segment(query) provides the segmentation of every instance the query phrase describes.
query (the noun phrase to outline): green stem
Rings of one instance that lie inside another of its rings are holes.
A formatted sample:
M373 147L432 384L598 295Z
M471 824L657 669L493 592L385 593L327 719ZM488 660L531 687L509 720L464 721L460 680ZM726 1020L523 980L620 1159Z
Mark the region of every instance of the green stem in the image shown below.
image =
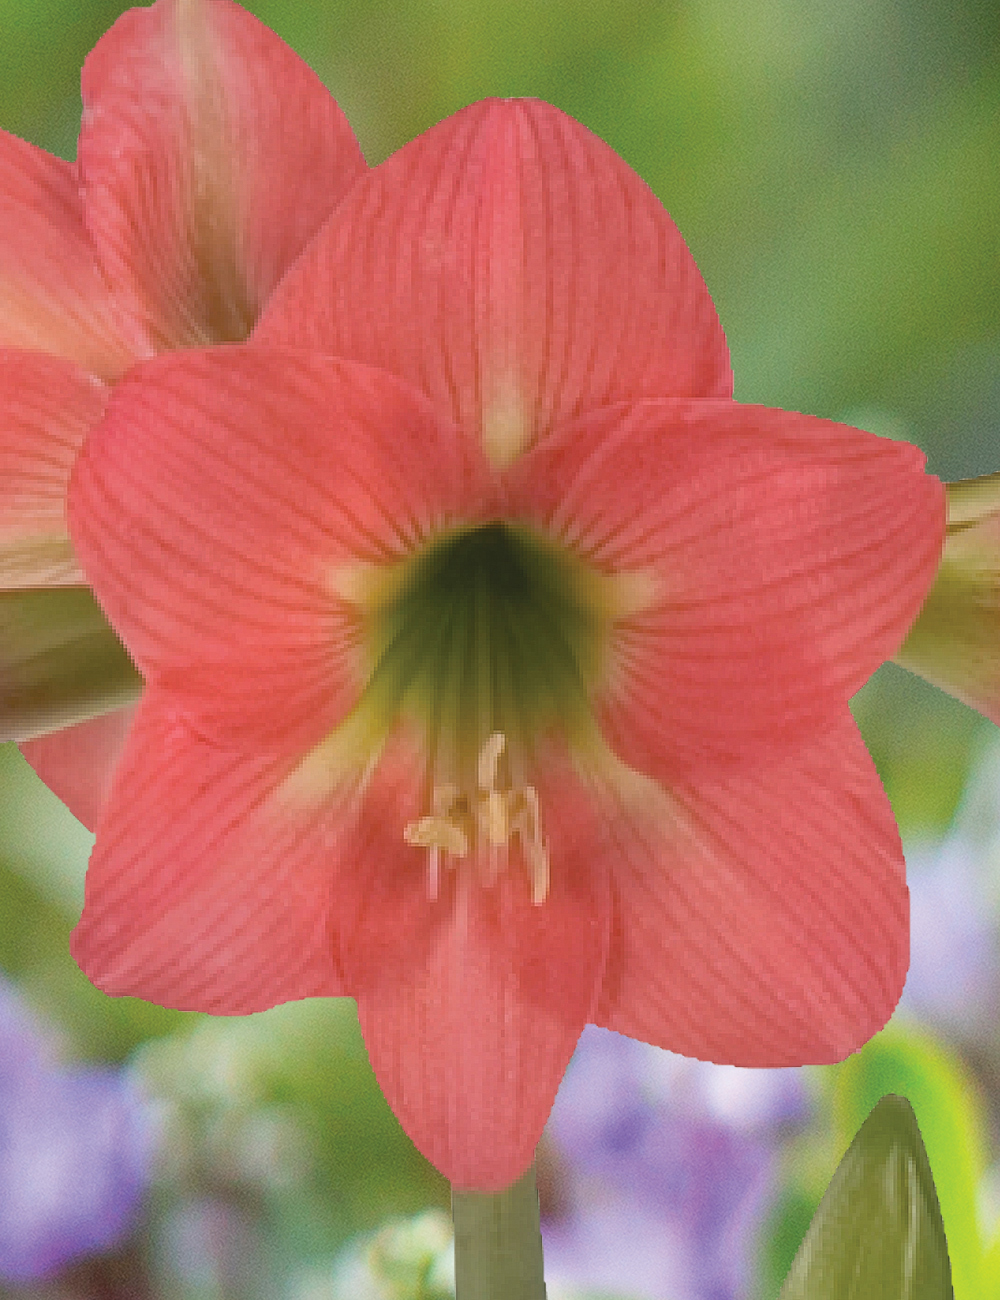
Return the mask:
M452 1190L452 1205L455 1233L456 1300L545 1300L542 1246L534 1165L520 1179L500 1193Z

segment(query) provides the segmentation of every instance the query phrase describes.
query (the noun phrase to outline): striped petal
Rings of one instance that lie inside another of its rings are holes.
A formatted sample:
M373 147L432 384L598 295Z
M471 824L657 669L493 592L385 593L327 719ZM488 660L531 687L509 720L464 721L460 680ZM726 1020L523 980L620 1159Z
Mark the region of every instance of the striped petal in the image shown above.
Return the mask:
M71 363L38 353L0 348L0 590L80 584L85 580L72 551L66 519L66 498L71 468L88 432L101 418L109 392L97 379Z
M56 354L103 378L114 378L126 368L131 358L114 317L111 299L100 272L84 222L75 166L5 132L0 134L0 347L35 350Z
M307 996L336 996L345 992L335 967L331 920L330 852L325 848L330 809L322 804L309 815L275 795L290 766L287 760L247 756L203 742L155 692L147 692L138 708L114 780L87 874L85 908L71 940L71 952L89 979L108 994L137 996L169 1007L223 1014L245 1014Z
M374 364L406 378L482 445L494 464L505 465L554 426L597 405L649 396L710 397L732 393L728 351L711 299L683 239L655 196L615 153L589 131L548 104L532 100L489 100L470 106L414 140L361 181L281 286L257 329L259 340L308 347Z
M891 809L857 728L845 707L838 724L794 753L678 783L663 791L651 785L634 787L611 826L616 899L615 936L595 1023L685 1055L740 1066L786 1066L835 1062L861 1047L889 1018L901 993L908 966L908 896L903 855Z
M876 668L898 648L934 577L944 526L942 485L923 471L924 458L917 448L808 416L731 402L622 403L568 426L521 462L511 474L511 500L616 584L621 605L598 709L606 737L628 765L665 780L695 762L745 761L749 752L796 744L818 726L829 724Z
M129 705L20 744L21 753L40 778L88 830L96 831L102 810L110 794L114 770L122 753L134 713L134 706Z
M246 337L273 286L366 166L342 111L314 73L275 34L231 0L160 0L151 7L128 10L100 41L85 62L82 81L84 108L79 157L86 223L131 342L139 354Z
M492 884L481 883L489 864L460 858L456 871L443 870L437 897L429 898L427 852L404 842L402 827L422 813L424 759L398 739L383 754L368 789L356 830L343 846L344 870L338 885L339 952L347 983L355 997L369 1057L385 1097L416 1146L455 1186L490 1191L506 1187L528 1167L579 1034L592 1016L608 944L609 898L606 868L592 860L599 830L586 794L566 762L550 755L538 770L553 872L548 895L540 905L533 904L527 869L514 852Z
M360 621L349 587L355 571L400 557L480 498L486 490L487 472L461 434L438 419L418 393L382 371L329 358L247 345L165 356L135 369L116 389L106 417L89 440L74 473L69 502L74 539L98 598L147 680L171 687L219 738L301 748L336 726L356 701L364 680Z

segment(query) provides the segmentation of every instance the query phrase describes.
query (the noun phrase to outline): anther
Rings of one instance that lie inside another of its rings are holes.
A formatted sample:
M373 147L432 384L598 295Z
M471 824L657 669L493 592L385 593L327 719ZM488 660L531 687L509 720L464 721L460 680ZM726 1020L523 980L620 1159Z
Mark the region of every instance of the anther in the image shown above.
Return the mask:
M492 885L498 873L506 864L506 853L513 835L518 835L530 879L532 904L540 906L547 896L549 885L549 854L541 833L540 807L536 790L529 785L516 789L497 789L499 761L507 743L503 733L495 732L485 741L477 762L477 790L470 801L455 784L444 784L433 789L431 814L405 825L402 836L408 844L429 849L428 876L428 895L434 900L438 895L442 851L453 858L464 858L469 854L474 837L489 849L485 884Z

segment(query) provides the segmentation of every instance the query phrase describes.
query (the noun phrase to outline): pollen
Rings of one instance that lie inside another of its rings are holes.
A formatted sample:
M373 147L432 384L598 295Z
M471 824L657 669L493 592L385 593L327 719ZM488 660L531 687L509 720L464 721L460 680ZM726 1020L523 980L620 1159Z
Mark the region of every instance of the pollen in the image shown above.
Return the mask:
M454 783L444 783L433 788L431 813L403 827L404 842L428 850L428 894L433 900L439 895L442 854L447 868L456 869L460 860L475 856L483 865L483 883L491 885L506 866L511 844L518 843L529 878L532 904L539 907L547 897L550 877L548 848L542 836L540 808L537 792L532 785L515 786L510 782L501 782L500 763L507 743L504 734L496 731L488 737L478 757L475 789L467 793Z

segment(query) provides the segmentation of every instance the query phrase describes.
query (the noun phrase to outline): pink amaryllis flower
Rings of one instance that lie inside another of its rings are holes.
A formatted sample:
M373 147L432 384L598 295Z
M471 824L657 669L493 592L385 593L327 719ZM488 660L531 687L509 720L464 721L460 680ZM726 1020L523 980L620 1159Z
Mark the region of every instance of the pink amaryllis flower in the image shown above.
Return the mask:
M172 354L139 367L120 384L77 465L70 491L70 529L98 598L149 682L98 833L73 953L100 988L185 1008L239 1014L308 995L353 995L377 1081L413 1141L457 1186L497 1190L526 1169L581 1029L588 1020L694 1057L753 1066L839 1061L881 1027L897 1002L907 968L907 896L902 853L890 808L848 708L848 699L899 644L935 574L944 528L943 492L916 448L816 418L732 402L727 347L708 293L675 226L639 177L583 127L542 102L487 100L443 122L366 175L280 285L249 344Z
M85 824L93 828L142 682L94 601L72 552L64 515L69 471L88 432L101 417L111 387L134 362L164 351L246 338L278 281L365 166L347 120L315 74L274 34L230 0L160 0L149 8L128 11L104 37L86 60L82 81L84 109L77 163L68 162L0 132L0 738L22 740L28 760Z

